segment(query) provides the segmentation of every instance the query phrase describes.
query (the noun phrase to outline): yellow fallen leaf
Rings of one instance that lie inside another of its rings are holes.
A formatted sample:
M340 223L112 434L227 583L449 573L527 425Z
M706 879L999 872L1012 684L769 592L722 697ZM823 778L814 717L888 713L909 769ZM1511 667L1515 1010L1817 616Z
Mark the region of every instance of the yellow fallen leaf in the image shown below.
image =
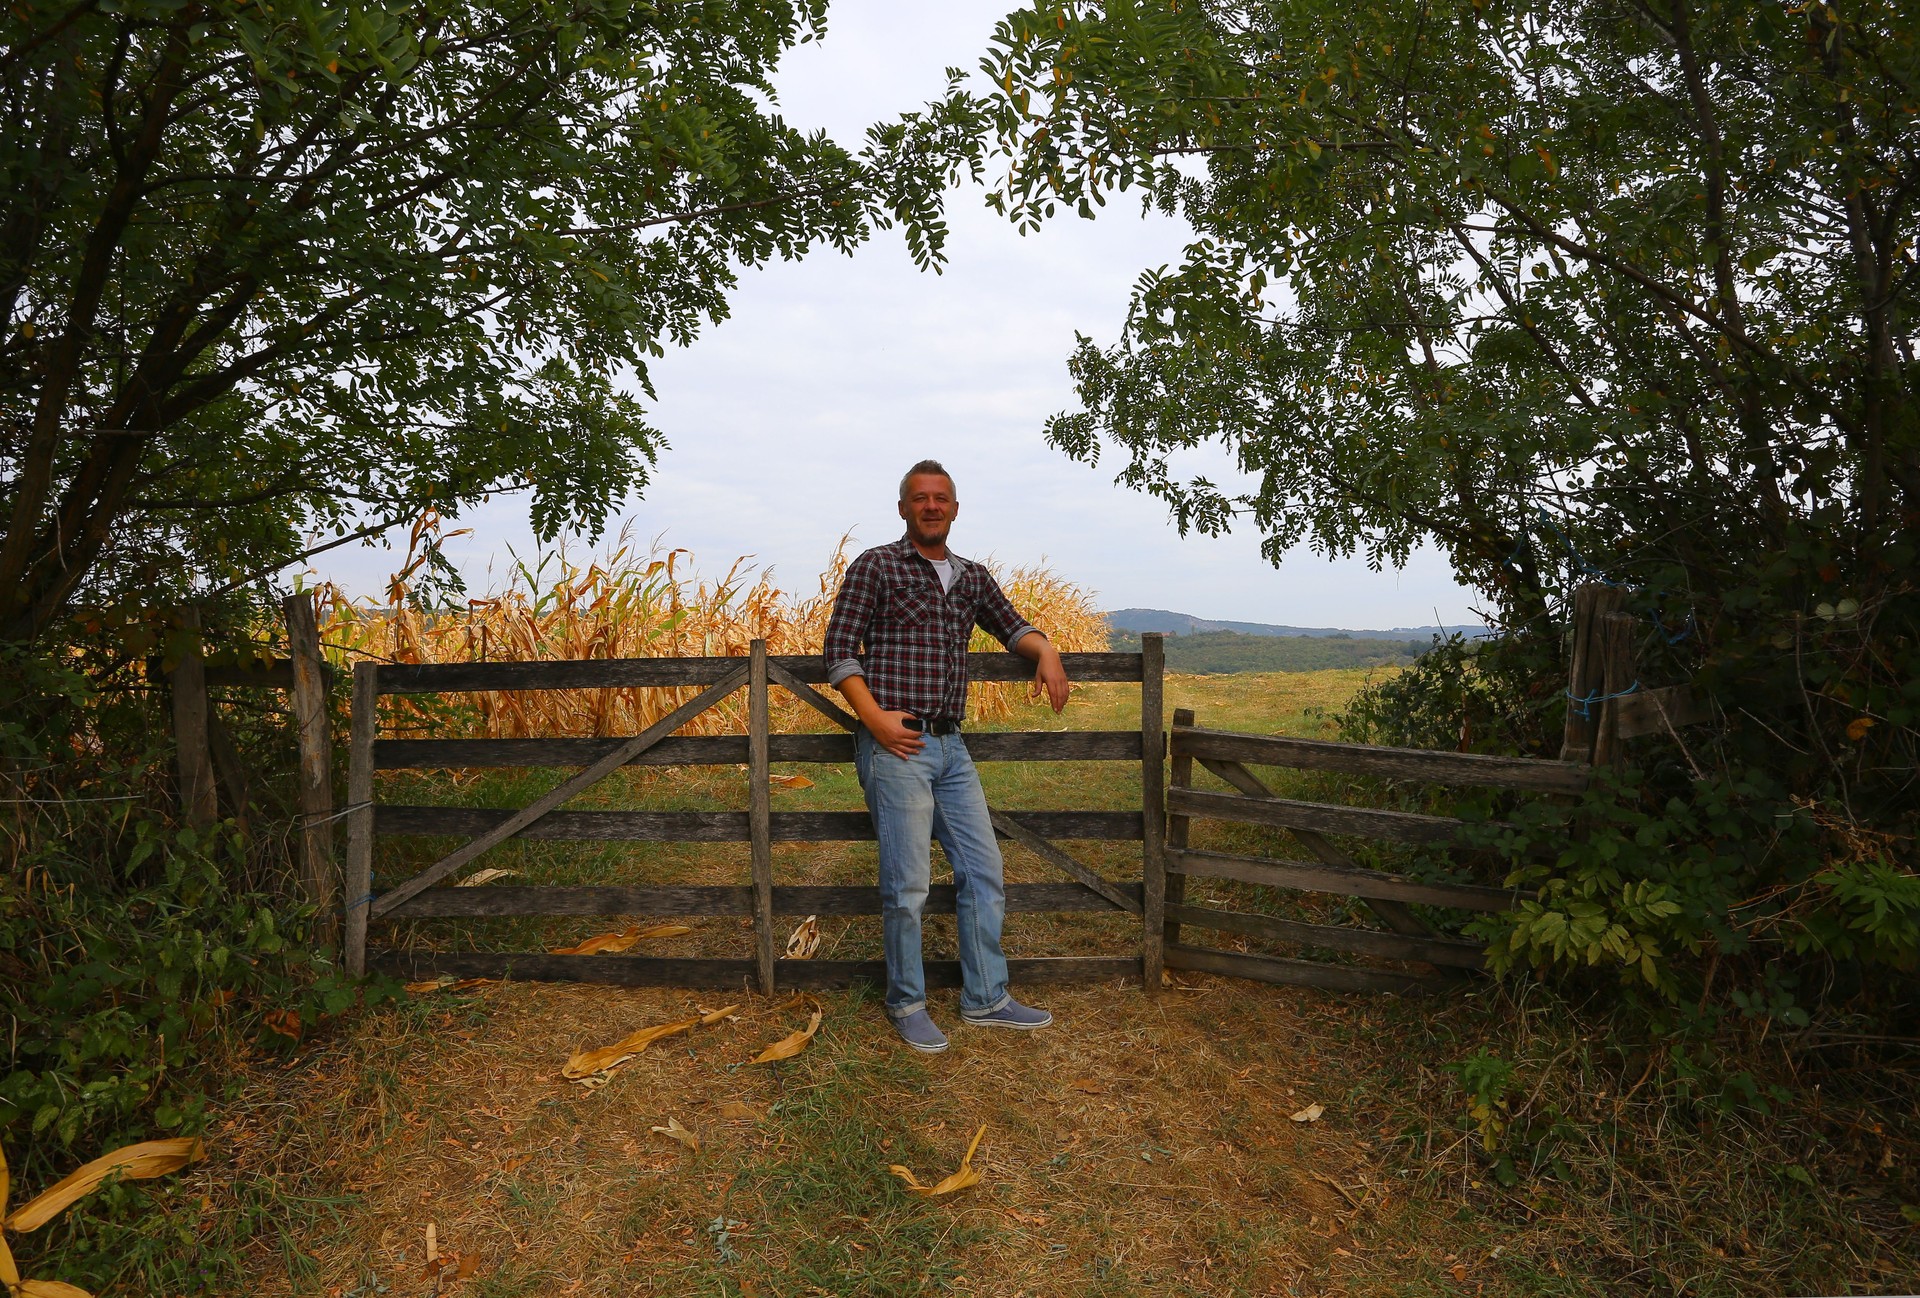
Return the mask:
M731 1121L743 1121L758 1122L765 1116L754 1106L738 1100L727 1100L720 1103L718 1111L722 1118Z
M591 937L574 946L552 949L551 954L585 955L624 952L642 940L678 936L692 931L691 926L672 924L654 926L643 930L634 925L620 933L607 933Z
M718 1010L638 1030L613 1045L596 1050L576 1053L563 1066L562 1073L567 1079L579 1081L618 1066L642 1051L655 1041L685 1032L697 1026L709 1026L722 1020L738 1009L736 1004Z
M697 1136L681 1124L677 1118L669 1117L666 1125L650 1127L651 1132L664 1135L686 1147L690 1152L698 1153L700 1146L700 1142Z
M1863 715L1850 722L1846 728L1846 734L1850 740L1857 743L1863 740L1867 734L1877 723L1873 717Z
M20 1283L19 1271L9 1248L4 1241L4 1237L0 1237L0 1284L15 1286ZM0 1204L0 1209L5 1205Z
M769 778L772 785L779 788L798 790L813 787L814 782L805 776L797 775L771 775Z
M67 1283L57 1281L27 1280L18 1283L12 1292L22 1298L93 1298L89 1292Z
M1293 1122L1300 1123L1311 1123L1317 1121L1324 1113L1324 1106L1318 1103L1313 1103L1290 1115Z
M517 871L502 868L488 867L477 871L458 882L455 886L466 887L481 886L501 878L516 875Z
M435 979L405 984L405 990L412 994L425 994L439 991L450 983L450 979Z
M813 1007L808 1026L768 1046L750 1062L756 1064L778 1061L792 1058L805 1049L819 1029L824 1014L816 998L806 997Z
M817 951L822 940L817 916L809 915L790 935L786 943L785 956L790 959L810 959Z
M24 1233L34 1231L117 1174L122 1179L148 1179L167 1174L206 1157L204 1146L198 1138L182 1137L137 1143L92 1160L5 1217L4 1228Z
M923 1185L908 1168L900 1165L890 1165L888 1171L904 1179L906 1189L910 1192L929 1197L942 1196L979 1183L984 1178L972 1166L972 1158L987 1128L983 1124L972 1140L958 1170L932 1187Z

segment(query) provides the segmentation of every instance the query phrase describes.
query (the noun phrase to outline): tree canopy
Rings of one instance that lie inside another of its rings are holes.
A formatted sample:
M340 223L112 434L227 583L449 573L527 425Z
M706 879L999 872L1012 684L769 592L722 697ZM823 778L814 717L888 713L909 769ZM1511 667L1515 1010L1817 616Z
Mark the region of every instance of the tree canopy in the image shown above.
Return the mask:
M791 127L773 109L769 76L784 50L821 34L825 0L672 4L362 3L358 0L24 0L0 18L0 299L7 323L0 344L0 638L32 638L88 593L205 591L272 571L322 541L465 505L494 490L530 488L535 529L597 528L612 504L642 484L661 441L619 379L646 381L646 361L724 314L735 270L825 244L847 251L879 225L902 219L919 260L938 256L940 165L907 160L936 122L875 131L862 155Z
M1132 187L1192 222L1198 235L1181 267L1143 277L1119 344L1083 344L1073 360L1085 408L1050 425L1057 445L1091 459L1103 440L1128 452L1127 480L1170 499L1183 523L1213 529L1248 513L1278 551L1299 540L1393 558L1430 536L1483 588L1521 598L1544 579L1529 538L1542 507L1611 562L1713 564L1730 529L1780 545L1794 520L1847 521L1885 544L1920 504L1920 438L1911 401L1920 55L1913 16L1893 6L1618 3L1192 4L1171 1L1025 9L1002 23L984 67L1003 92L989 107L1009 166L997 199L1027 224ZM1243 499L1170 475L1167 452L1209 439L1228 443L1261 484Z
M1025 8L1003 20L981 65L994 92L954 90L1005 163L992 199L1023 227L1130 192L1191 222L1196 234L1180 265L1143 273L1117 342L1081 341L1071 360L1082 407L1051 420L1047 436L1072 457L1124 456L1121 480L1167 499L1182 528L1258 527L1271 558L1300 543L1392 563L1431 539L1509 627L1545 632L1569 577L1626 582L1696 666L1775 677L1757 705L1824 728L1911 727L1920 704L1909 681L1917 630L1911 576L1920 511L1920 412L1914 401L1916 195L1920 195L1920 17L1895 3L1772 5L1715 0L1422 0L1337 6L1320 0L1118 0ZM1175 471L1180 451L1209 442L1228 447L1257 485L1242 493Z

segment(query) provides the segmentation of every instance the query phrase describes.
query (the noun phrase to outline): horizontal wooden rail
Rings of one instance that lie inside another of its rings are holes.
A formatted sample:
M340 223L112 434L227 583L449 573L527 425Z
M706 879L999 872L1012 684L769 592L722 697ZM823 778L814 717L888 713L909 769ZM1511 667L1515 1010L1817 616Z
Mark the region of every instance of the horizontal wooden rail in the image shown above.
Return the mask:
M736 988L752 984L757 962L751 959L662 958L615 955L559 956L536 953L457 953L414 950L369 953L369 968L413 981L442 975L458 978L502 978L634 986L669 986L693 988ZM1017 985L1084 983L1140 977L1141 959L1130 957L1008 958L1009 978ZM782 960L775 963L775 986L782 988L816 990L848 987L859 980L885 985L886 975L884 960ZM927 960L924 965L926 984L936 988L953 988L962 985L958 960Z
M389 918L468 917L541 915L627 916L735 916L752 914L752 889L749 885L575 886L442 887L427 890L390 912ZM772 911L778 915L876 915L882 912L878 887L834 885L776 885L772 890ZM1114 911L1122 908L1078 882L1006 884L1006 910L1011 913ZM955 914L956 886L932 885L926 903L926 913ZM1139 884L1111 884L1136 902L1142 889Z
M432 693L614 688L706 686L720 679L729 669L745 661L744 657L664 657L654 658L513 661L381 665L378 690L382 695ZM1140 653L1069 653L1061 656L1070 680L1140 682L1142 673ZM1034 664L1019 655L1002 652L968 654L968 674L974 682L1003 682L1031 680ZM806 685L824 685L827 671L821 655L775 655L769 659Z
M1169 791L1167 802L1169 814L1204 817L1283 828L1300 828L1320 833L1382 839L1419 844L1441 844L1454 840L1467 823L1456 819L1423 814L1176 788Z
M1169 853L1169 870L1188 876L1227 879L1267 886L1497 913L1515 908L1519 892L1474 885L1417 881L1386 872L1336 864L1282 860L1203 851L1178 850Z
M1168 921L1272 939L1302 946L1343 951L1389 959L1410 960L1477 970L1484 968L1484 949L1478 944L1446 938L1413 936L1301 922L1260 914L1219 910L1186 904L1170 904L1165 908Z
M537 840L715 842L749 841L748 812L554 811L531 824L517 837ZM375 807L376 834L477 836L508 820L515 812L502 809L390 805ZM1047 839L1137 841L1143 836L1141 812L1020 811L1013 812L1021 823ZM861 811L772 812L771 841L867 841L876 838L869 813Z
M1375 746L1276 736L1259 736L1194 727L1174 727L1172 734L1173 752L1178 755L1302 769L1322 770L1448 785L1472 785L1551 793L1579 793L1589 785L1589 767L1573 762Z
M625 742L617 738L391 739L376 741L374 748L375 769L521 768L590 765ZM1139 761L1142 750L1138 731L1028 732L968 732L966 746L974 761ZM739 765L748 762L748 741L745 735L676 737L663 740L633 758L634 766L697 765ZM842 733L778 734L769 737L770 762L849 764L854 760L854 736Z
M1449 985L1439 979L1420 975L1233 952L1170 942L1165 948L1165 964L1170 968L1213 973L1276 984L1297 985L1340 991L1415 994L1433 991Z

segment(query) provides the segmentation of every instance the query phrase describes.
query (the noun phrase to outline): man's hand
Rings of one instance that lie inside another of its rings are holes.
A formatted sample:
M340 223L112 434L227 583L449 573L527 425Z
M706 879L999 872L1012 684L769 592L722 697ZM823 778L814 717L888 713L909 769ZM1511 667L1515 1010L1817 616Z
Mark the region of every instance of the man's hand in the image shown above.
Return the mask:
M1059 654L1043 635L1033 634L1024 637L1016 644L1016 651L1024 654L1030 644L1034 644L1039 652L1029 656L1034 657L1037 667L1029 695L1030 699L1038 699L1043 691L1056 714L1063 711L1069 696L1069 683Z
M880 746L902 759L909 759L923 750L925 742L922 731L908 729L903 723L913 715L906 712L878 710L864 722Z
M861 723L884 749L903 759L911 758L923 750L925 742L922 732L909 729L902 723L913 717L911 713L882 709L872 695L862 675L852 675L843 680L838 688L854 709Z

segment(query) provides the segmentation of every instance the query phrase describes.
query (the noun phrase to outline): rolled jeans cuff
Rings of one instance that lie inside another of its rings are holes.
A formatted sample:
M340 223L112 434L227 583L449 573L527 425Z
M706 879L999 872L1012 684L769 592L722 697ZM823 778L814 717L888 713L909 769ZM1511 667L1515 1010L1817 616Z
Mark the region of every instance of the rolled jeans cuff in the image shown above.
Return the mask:
M887 1007L888 1016L895 1020L902 1020L927 1008L927 1003L924 999L903 1008L898 1009Z

